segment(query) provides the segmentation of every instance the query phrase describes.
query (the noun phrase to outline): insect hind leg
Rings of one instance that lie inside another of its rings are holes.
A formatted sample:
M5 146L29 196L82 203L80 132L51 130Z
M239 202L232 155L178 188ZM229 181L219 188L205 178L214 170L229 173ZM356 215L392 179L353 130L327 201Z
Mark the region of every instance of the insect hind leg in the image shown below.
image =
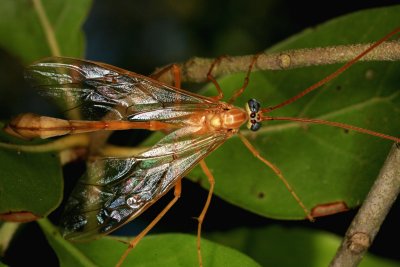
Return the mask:
M306 215L306 216L310 221L314 221L314 219L309 211L301 200L295 192L293 188L282 174L282 173L279 168L272 163L266 159L262 157L252 144L239 132L238 135L245 146L249 149L252 154L260 160L272 170L284 184L285 186L299 205L303 210Z
M166 83L171 84L178 88L181 88L181 68L176 64L171 64L157 71L150 76L152 78L161 82L165 82ZM173 77L173 82L169 81L165 81L163 77L166 72L170 72L172 77Z
M173 205L177 202L181 195L181 179L178 179L177 183L175 184L174 191L174 197L168 204L153 220L144 230L131 241L129 242L129 246L121 257L116 265L116 267L120 267L128 255L131 250L136 247L136 246L147 233L157 224L166 213L170 210Z
M209 182L210 186L206 202L203 208L201 213L197 219L198 221L197 242L197 250L198 254L199 266L201 267L203 266L202 262L201 249L201 234L202 224L203 222L212 198L214 188L215 180L211 172L207 166L204 160L200 160L200 166L207 177Z

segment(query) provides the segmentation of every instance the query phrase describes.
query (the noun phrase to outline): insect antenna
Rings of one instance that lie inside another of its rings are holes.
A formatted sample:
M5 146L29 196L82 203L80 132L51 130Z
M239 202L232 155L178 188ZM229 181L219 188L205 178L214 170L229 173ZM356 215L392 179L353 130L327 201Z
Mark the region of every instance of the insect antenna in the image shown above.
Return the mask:
M381 133L362 128L342 123L329 121L318 119L303 118L289 117L276 117L264 116L260 119L263 121L270 121L274 120L287 121L294 121L306 123L321 124L327 125L331 126L345 129L355 131L366 134L379 137L379 138L391 140L397 143L400 143L400 138L395 137Z
M290 98L279 104L274 106L261 109L261 111L267 113L292 103L301 98L307 94L320 87L331 80L335 78L355 63L374 49L390 38L394 35L400 32L400 27L394 30L386 35L382 38L374 43L367 49L362 52L342 66L334 72L304 90L298 94Z

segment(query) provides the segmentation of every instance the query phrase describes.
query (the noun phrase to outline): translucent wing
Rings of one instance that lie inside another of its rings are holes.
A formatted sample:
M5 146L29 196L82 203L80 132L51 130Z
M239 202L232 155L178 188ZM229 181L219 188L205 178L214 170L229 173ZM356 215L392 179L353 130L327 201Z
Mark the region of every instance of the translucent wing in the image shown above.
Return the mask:
M55 58L47 58L35 63L28 67L24 77L38 88L41 94L57 100L64 104L64 108L69 109L80 108L82 119L91 120L101 120L107 113L107 119L140 121L145 120L170 120L190 114L200 109L215 107L219 104L207 98L159 82L150 78L109 65L102 63L69 58L53 57Z
M184 127L173 132L165 137L149 150L135 157L129 158L102 158L88 164L87 172L73 191L65 209L61 224L65 238L72 240L83 240L92 238L99 234L105 234L110 232L136 217L172 188L176 181L185 175L202 159L224 142L227 137L224 133L212 133L201 135L197 135L198 128L192 127Z

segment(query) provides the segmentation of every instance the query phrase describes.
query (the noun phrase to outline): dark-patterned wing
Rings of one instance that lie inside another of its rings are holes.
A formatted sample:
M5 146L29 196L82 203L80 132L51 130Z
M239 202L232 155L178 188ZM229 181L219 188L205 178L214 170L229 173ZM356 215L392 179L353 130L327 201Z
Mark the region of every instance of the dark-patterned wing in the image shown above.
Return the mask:
M29 81L39 90L40 94L54 99L65 109L68 117L68 110L75 112L79 110L81 119L88 120L102 120L107 113L107 120L169 120L187 115L202 109L215 107L219 104L208 98L173 87L144 76L102 63L70 58L53 57L44 59L29 66L26 71L25 78Z
M64 237L71 240L83 240L93 238L100 234L106 234L116 229L139 215L174 186L177 180L181 178L186 174L202 159L224 142L227 137L224 133L212 133L201 135L195 133L200 129L193 127L184 127L173 132L166 136L150 149L136 157L128 158L101 158L89 163L87 172L75 188L67 204L61 223Z

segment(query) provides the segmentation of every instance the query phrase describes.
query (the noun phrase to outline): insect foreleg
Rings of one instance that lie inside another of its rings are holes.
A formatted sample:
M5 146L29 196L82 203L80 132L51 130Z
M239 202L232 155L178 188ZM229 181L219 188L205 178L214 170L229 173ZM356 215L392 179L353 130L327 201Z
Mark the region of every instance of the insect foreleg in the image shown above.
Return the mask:
M295 199L299 205L300 205L307 217L310 221L313 221L314 219L309 211L295 192L292 187L283 175L279 168L272 163L267 160L267 159L263 158L251 143L239 132L238 135L245 146L249 149L251 153L269 167L279 178L284 184L285 186Z
M116 265L117 267L121 266L125 259L128 255L131 250L136 247L136 246L145 235L153 228L170 209L177 201L180 198L181 194L181 178L179 178L176 183L174 189L174 197L168 204L153 220L146 228L131 241L129 242L129 246L125 251Z
M222 59L226 57L227 56L220 56L212 63L209 70L207 74L207 79L214 84L218 92L218 95L213 97L212 98L217 101L220 101L224 96L224 94L220 86L213 75L212 76L212 72L216 65L221 63Z
M249 82L249 78L252 70L260 54L255 54L248 68L242 87L236 90L229 100L228 103L232 104L244 91L247 87Z

